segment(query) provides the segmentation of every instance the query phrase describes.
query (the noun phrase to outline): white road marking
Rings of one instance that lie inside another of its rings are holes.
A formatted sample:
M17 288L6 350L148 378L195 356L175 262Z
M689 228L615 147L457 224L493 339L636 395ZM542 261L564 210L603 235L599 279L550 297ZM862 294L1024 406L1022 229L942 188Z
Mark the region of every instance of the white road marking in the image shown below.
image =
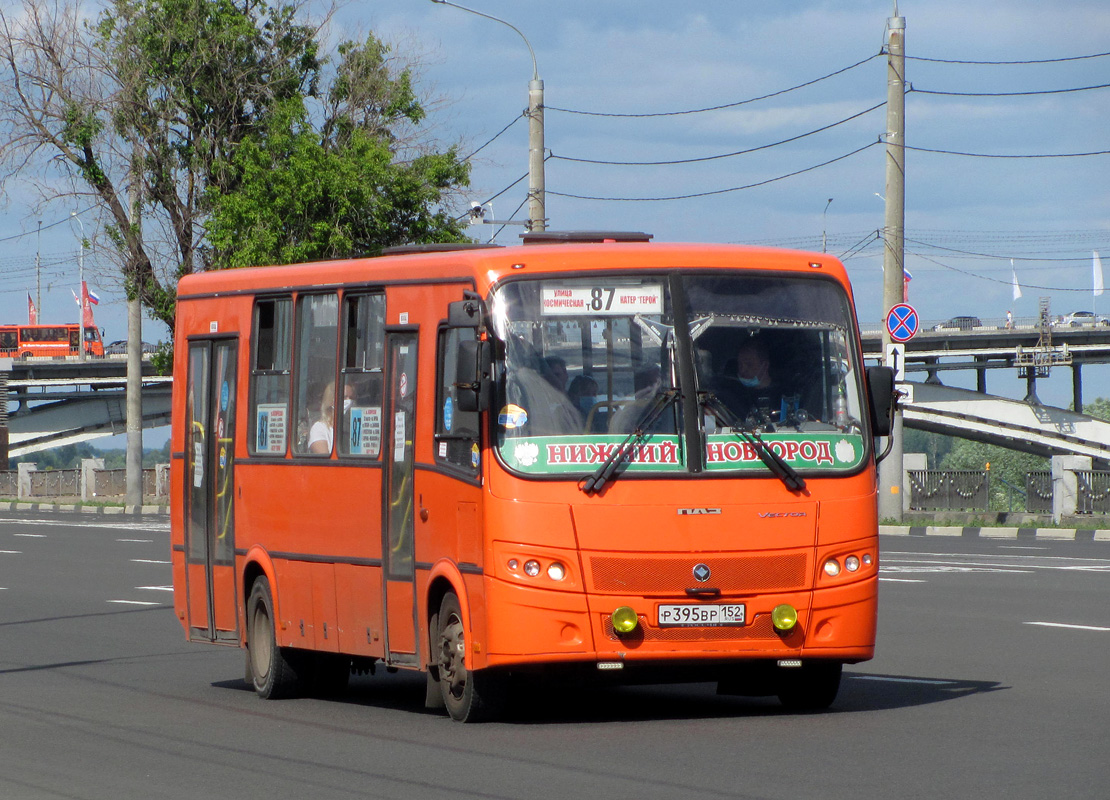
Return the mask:
M173 590L172 584L167 586L142 586L136 587L136 589L143 590L165 591L172 592Z
M146 606L151 606L160 605L160 603L151 601L122 600L109 600L106 602L117 604L126 604Z
M1100 632L1110 632L1110 627L1081 625L1075 624L1048 622L1032 621L1023 624L1067 629Z
M16 537L35 538L47 538L45 534L16 533L12 535Z
M151 543L154 541L150 539L116 539L117 542L126 543Z
M999 549L1024 550L1035 550L1040 551L1047 550L1050 548L1039 546L1027 546L1005 545L1000 545Z
M163 564L167 565L173 563L167 560L145 559L130 559L131 562L136 563L159 564Z
M879 582L891 582L914 583L926 583L927 581L919 579L909 579L895 578L879 577Z
M22 554L22 551L8 550L0 550L0 554Z

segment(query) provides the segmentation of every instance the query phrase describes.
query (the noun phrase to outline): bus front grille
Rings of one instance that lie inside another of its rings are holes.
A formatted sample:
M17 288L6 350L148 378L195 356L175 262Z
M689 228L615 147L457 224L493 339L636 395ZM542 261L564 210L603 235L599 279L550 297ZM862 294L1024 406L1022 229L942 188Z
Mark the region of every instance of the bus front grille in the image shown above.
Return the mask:
M687 588L703 585L718 589L723 593L786 591L806 588L808 560L804 553L770 555L699 557L693 555L656 557L595 556L589 559L591 584L594 591L644 594L663 593L684 593ZM694 567L701 563L710 569L710 577L701 585L693 576Z

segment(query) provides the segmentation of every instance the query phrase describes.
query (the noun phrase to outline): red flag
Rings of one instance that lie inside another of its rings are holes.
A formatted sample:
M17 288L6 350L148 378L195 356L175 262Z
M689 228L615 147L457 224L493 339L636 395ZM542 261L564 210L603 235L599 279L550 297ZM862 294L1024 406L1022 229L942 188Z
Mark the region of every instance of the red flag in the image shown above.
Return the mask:
M82 291L81 304L84 328L95 328L96 324L94 320L87 284L87 282L82 281Z
M34 325L38 324L37 315L37 309L31 296L28 293L28 325Z

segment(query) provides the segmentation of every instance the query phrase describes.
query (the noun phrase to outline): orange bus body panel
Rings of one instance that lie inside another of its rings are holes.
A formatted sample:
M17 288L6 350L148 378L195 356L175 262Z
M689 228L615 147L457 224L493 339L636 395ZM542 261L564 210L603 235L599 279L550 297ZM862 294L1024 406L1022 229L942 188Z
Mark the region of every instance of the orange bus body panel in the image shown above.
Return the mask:
M175 609L187 633L206 612L203 596L189 588L204 580L204 564L186 562L187 523L193 459L186 437L188 345L231 337L238 341L236 438L233 442L235 586L213 586L217 605L235 597L234 607L220 609L218 628L246 645L245 605L254 575L267 575L274 597L277 645L375 659L423 670L434 662L428 625L445 590L458 594L466 626L467 662L470 669L610 661L658 663L816 657L855 663L874 654L878 559L877 481L873 458L852 475L809 478L806 493L791 492L775 477L703 476L693 480L626 475L595 497L586 496L574 480L532 480L512 473L498 461L484 422L478 473L470 479L442 466L432 425L442 411L437 405L439 334L450 304L469 290L484 298L507 278L591 274L617 270L738 269L754 263L763 274L833 279L851 297L846 271L836 259L818 254L719 245L619 244L515 247L231 270L186 276L179 282L172 441L172 526ZM387 578L386 526L391 440L383 437L378 459L294 455L261 456L250 449L254 310L256 298L338 292L340 305L346 292L384 292L386 336L401 330L415 333L419 354L411 481L414 578L411 589ZM616 607L631 605L650 624L662 587L682 590L691 559L738 569L747 581L719 588L747 604L747 621L741 628L660 628L645 623L640 638L616 636L609 618ZM564 564L568 575L560 582L526 579L505 565L531 559ZM872 560L853 575L830 578L821 571L825 560L865 552ZM385 609L404 600L414 592L414 622L406 629L387 622ZM771 627L770 610L784 602L797 609L799 624L786 634ZM683 515L678 509L719 509L711 516ZM849 331L857 353L859 332Z

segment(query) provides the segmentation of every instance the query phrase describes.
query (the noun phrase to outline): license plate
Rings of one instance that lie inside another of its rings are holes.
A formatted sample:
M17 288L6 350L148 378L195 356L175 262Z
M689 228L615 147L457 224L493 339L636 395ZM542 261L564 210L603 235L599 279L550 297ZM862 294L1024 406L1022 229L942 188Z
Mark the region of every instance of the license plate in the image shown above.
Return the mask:
M659 605L657 611L657 623L659 627L682 626L704 627L715 626L743 626L745 622L745 604L674 604L672 605Z

